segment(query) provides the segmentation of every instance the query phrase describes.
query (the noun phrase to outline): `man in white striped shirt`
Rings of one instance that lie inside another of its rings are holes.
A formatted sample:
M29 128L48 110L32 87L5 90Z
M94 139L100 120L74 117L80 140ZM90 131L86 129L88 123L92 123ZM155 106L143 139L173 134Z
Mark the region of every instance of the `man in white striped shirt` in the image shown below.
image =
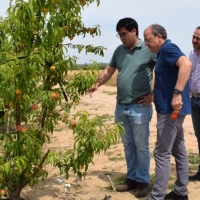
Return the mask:
M192 96L191 98L192 118L193 125L196 138L197 138L198 144L199 156L200 154L200 26L198 26L195 30L193 36L192 35L192 40L193 48L194 48L191 52L189 57L191 62L192 62L192 70L190 80L190 85ZM195 175L191 176L189 176L189 181L200 181L200 165L199 163L199 168L197 173Z

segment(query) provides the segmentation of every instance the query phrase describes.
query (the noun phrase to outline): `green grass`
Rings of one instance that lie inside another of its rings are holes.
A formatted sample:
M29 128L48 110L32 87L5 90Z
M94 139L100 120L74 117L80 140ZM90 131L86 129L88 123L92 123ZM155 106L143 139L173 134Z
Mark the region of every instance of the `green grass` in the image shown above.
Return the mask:
M98 116L98 119L99 125L103 125L103 122L114 120L113 119L114 116L113 115L105 114L104 115Z
M124 180L125 180L126 176L121 176L113 180L113 183L115 187L118 185L123 184Z
M121 161L126 159L122 156L119 157L117 156L113 157L109 157L108 160L113 161Z
M102 92L107 94L110 95L116 95L118 93L116 91L110 92L112 91L108 91L104 90Z
M193 151L191 150L190 149L188 154L189 166L189 170L190 172L195 171L199 170L198 169L198 167L200 163L200 159L199 154L191 152Z
M172 175L170 175L168 183L168 189L172 190L174 188L174 184L176 179L176 177ZM149 187L149 191L152 191L155 180L155 174L151 174L150 177Z

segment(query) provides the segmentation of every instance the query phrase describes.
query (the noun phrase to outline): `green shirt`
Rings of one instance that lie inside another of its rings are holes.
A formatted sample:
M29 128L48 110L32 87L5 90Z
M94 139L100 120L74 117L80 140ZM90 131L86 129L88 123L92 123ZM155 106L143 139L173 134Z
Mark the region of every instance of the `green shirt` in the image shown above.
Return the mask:
M138 98L151 92L152 84L153 69L156 61L156 54L151 52L148 47L145 46L144 42L140 40L137 46L130 51L123 45L118 46L114 53L109 65L114 68L118 68L117 85L117 103L127 104Z

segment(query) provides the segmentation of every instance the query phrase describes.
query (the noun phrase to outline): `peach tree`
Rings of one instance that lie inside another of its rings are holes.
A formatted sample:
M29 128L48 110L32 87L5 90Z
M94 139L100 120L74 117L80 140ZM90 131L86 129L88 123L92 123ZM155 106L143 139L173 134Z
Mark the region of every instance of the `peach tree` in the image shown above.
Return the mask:
M99 0L10 0L10 5L8 9L6 18L0 18L0 111L0 196L5 194L10 200L19 200L22 189L28 185L32 187L40 181L48 177L48 173L42 166L46 164L50 164L54 167L58 167L61 174L65 174L67 179L71 171L81 177L86 175L88 169L88 165L93 162L94 155L107 150L111 145L116 143L120 137L120 125L108 126L101 122L100 117L97 116L92 119L87 111L80 111L72 115L71 112L78 103L80 99L96 80L98 75L98 68L96 63L89 69L83 71L79 70L70 81L66 78L69 72L76 67L76 57L71 56L67 53L71 48L75 49L79 52L84 51L89 52L103 56L104 47L100 46L73 44L72 41L74 37L89 34L92 36L100 36L100 31L99 26L90 27L86 27L82 21L81 14L85 6L95 2L99 5ZM74 139L74 146L70 149L58 152L51 149L43 149L44 144L51 142L51 136L60 120L68 124L73 129Z

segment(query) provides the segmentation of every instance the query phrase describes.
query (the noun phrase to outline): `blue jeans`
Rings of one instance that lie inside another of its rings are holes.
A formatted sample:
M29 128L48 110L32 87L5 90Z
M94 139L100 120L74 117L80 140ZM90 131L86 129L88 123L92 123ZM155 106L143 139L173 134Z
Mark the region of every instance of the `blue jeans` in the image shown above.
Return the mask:
M191 114L192 118L193 126L197 140L198 140L198 144L199 152L200 154L200 98L192 97L191 98L191 102L192 116Z
M132 104L128 105L118 104L117 103L115 113L115 122L123 122L123 125L125 132L122 136L122 142L124 146L124 149L127 166L127 178L143 183L148 183L150 178L149 171L150 160L149 145L149 133L150 135L149 127L149 123L152 117L152 104L148 107L144 107L140 104Z

